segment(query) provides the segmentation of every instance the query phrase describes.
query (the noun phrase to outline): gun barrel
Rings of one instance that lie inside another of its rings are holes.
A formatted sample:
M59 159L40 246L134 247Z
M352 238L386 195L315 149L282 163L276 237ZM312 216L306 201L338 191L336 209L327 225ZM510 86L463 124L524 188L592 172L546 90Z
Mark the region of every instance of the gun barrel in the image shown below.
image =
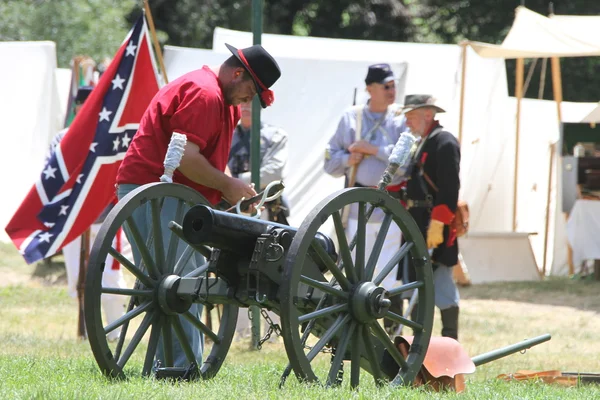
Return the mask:
M277 227L284 228L294 236L296 229L284 225L236 214L219 211L203 205L197 205L190 208L184 217L182 226L183 234L188 242L195 245L202 244L244 255L251 255L259 236L266 233L271 229Z
M509 355L523 350L528 349L534 346L550 340L552 335L548 334L545 334L529 339L527 339L521 342L511 345L495 350L476 356L472 358L473 363L477 366L502 358Z

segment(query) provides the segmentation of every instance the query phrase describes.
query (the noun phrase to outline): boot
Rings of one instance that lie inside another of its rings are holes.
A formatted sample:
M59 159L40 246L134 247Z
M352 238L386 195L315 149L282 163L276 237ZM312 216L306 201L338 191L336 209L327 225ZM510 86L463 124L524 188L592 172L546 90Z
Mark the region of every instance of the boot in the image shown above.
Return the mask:
M451 307L441 311L442 328L441 336L455 338L453 339L458 340L459 307Z

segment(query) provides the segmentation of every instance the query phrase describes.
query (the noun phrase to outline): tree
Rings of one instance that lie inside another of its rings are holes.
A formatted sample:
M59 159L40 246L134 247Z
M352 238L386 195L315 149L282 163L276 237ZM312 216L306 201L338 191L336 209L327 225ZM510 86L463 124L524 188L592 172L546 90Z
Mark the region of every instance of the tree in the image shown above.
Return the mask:
M522 2L518 0L410 0L411 4L411 12L415 16L413 20L418 32L414 35L416 41L427 41L443 43L457 43L466 39L498 44L504 40L514 20L514 11ZM589 57L585 58L562 58L561 63L564 99L572 101L598 101L600 94L599 86L586 84L596 78L600 69L600 57ZM600 2L585 0L572 0L554 3L554 14L577 15L600 15ZM550 12L548 0L528 0L523 2L528 9L547 16ZM536 73L529 86L526 97L537 97L541 85L540 74L542 63L538 62L536 66ZM510 94L514 94L515 80L515 60L507 60L507 73ZM543 99L553 99L551 76L548 62ZM532 65L533 60L526 60L526 69Z
M333 1L311 0L264 0L264 32L282 34L306 35L337 38L442 43L458 43L465 39L496 43L501 43L513 22L515 9L522 0L339 0ZM81 54L88 55L98 61L105 57L112 57L130 27L141 11L141 0L3 0L0 4L0 40L51 40L56 41L59 67L67 67L73 56ZM247 31L252 31L251 0L149 0L161 44L211 49L214 28L218 26ZM600 96L596 85L588 85L597 75L600 68L600 57L562 59L564 99L575 101L597 101ZM571 0L556 3L554 9L555 14L600 15L600 2L587 0ZM545 15L549 12L547 0L526 0L525 5L532 10ZM540 62L536 66L538 72L529 86L528 97L538 97ZM514 61L508 60L507 67L510 91L514 90ZM552 98L550 76L548 72L544 98Z
M265 0L264 5L264 33L297 34L327 37L380 40L409 40L412 30L408 9L401 0L363 0L359 1L343 0L336 1L274 0ZM212 48L212 35L214 28L218 26L248 31L252 31L251 8L251 1L227 0L207 0L200 2L196 0L180 0L176 2L165 0L154 0L150 4L156 28L164 32L168 43L173 45Z
M0 41L29 41L50 40L56 42L57 52L58 67L69 67L70 60L77 55L87 55L98 61L106 57L113 57L131 26L123 16L138 2L134 0L5 0L0 3L0 14L2 18L0 25ZM138 14L142 11L138 7Z

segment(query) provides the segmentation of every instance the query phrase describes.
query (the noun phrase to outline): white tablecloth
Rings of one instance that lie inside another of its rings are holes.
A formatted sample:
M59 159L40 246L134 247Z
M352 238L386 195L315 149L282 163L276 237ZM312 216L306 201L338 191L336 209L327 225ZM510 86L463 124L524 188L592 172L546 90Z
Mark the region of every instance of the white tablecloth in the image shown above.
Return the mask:
M573 253L573 263L577 271L583 260L596 259L600 260L600 201L596 200L586 200L580 199L576 201L567 221L567 238L572 249Z

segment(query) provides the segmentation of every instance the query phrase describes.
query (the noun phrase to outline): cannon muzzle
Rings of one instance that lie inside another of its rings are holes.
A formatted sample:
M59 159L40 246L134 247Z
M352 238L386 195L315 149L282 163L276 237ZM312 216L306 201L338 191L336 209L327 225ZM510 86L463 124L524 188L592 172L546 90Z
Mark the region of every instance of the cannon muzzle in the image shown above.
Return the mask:
M293 228L272 222L216 210L203 205L196 205L185 214L182 225L185 238L189 243L206 245L240 254L252 254L258 237L269 232L274 228L280 228L290 232L289 241L297 231Z

